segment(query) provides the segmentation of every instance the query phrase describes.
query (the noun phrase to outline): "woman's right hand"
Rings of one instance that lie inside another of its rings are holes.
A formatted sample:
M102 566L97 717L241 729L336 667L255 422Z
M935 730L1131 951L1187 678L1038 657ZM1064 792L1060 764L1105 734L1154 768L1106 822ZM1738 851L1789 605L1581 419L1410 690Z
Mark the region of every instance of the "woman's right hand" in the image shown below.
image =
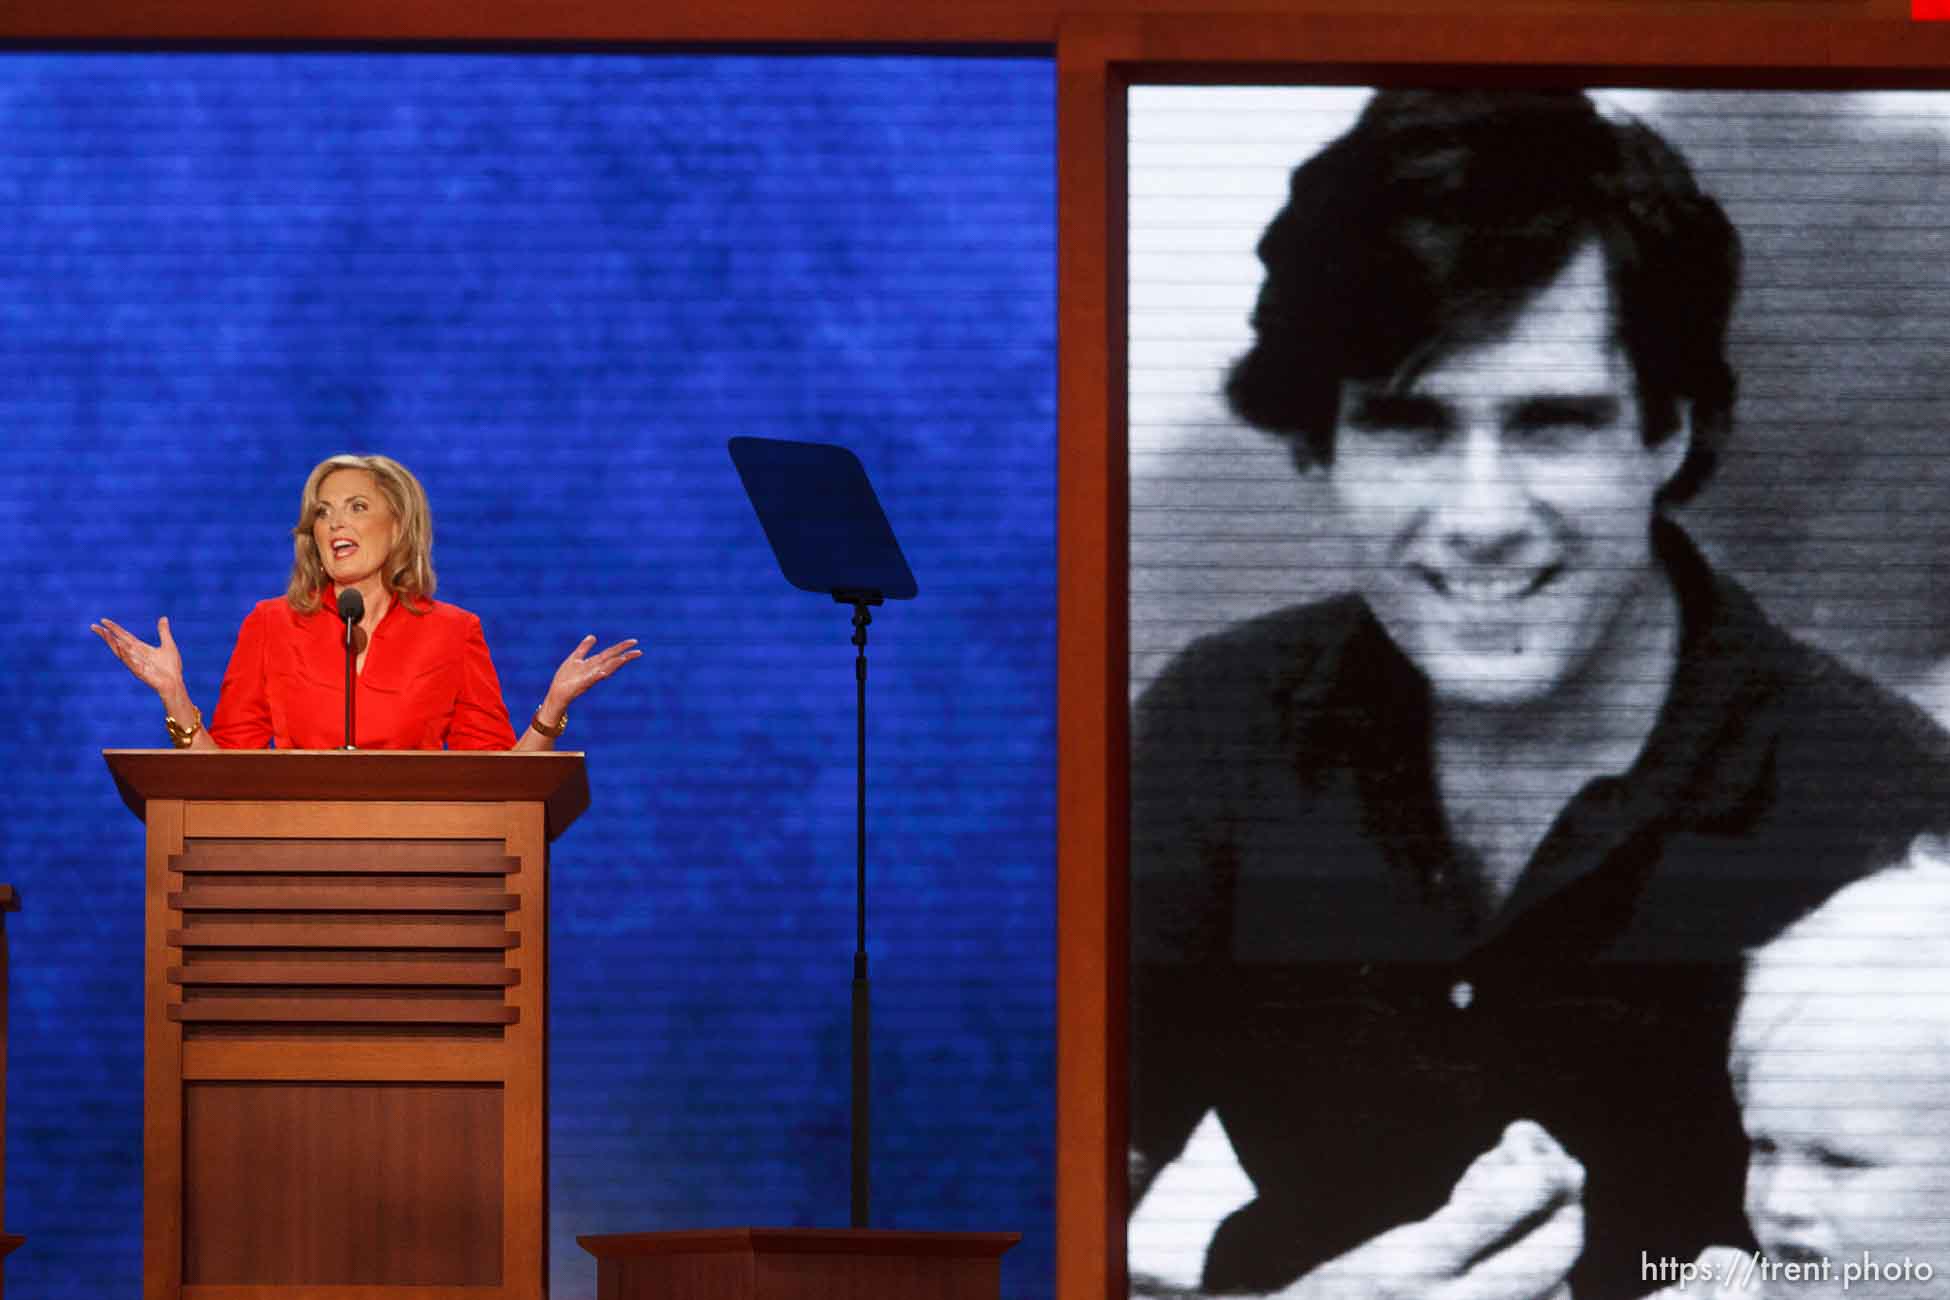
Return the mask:
M89 626L107 645L136 678L153 689L168 703L172 696L184 696L182 661L179 650L171 635L168 618L158 619L159 644L149 645L107 618Z

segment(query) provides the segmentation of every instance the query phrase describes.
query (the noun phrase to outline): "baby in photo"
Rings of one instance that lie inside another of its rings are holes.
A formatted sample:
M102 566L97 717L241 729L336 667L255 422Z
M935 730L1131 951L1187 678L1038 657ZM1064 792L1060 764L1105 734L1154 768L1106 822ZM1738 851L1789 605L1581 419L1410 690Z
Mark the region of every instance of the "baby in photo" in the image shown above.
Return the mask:
M1950 1295L1950 844L1928 837L1913 845L1906 860L1845 888L1750 959L1728 1065L1751 1145L1744 1206L1760 1252L1717 1247L1702 1254L1687 1284L1658 1292L1660 1297L1844 1295L1874 1300Z

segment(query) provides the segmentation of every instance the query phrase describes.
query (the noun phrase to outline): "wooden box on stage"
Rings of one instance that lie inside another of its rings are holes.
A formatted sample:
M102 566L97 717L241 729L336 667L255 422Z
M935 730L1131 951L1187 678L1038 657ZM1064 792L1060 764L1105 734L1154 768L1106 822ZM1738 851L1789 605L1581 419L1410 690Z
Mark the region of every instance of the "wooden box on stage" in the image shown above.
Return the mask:
M588 806L581 754L106 751L122 796L147 824L143 1300L538 1300L546 1294L546 845Z
M577 1241L598 1260L598 1300L996 1300L1000 1291L1000 1257L1021 1239L1017 1233L962 1233L867 1230L748 1228L580 1236Z

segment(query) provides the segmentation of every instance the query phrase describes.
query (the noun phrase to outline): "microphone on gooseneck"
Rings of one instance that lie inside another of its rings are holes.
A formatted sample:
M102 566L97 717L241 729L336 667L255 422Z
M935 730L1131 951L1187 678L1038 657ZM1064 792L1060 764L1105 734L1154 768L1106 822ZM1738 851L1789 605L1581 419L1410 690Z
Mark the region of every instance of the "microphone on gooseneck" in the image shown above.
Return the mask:
M348 589L339 593L336 612L344 622L344 644L346 655L345 712L345 750L354 750L355 708L355 664L356 656L355 631L365 612L363 597L357 589Z

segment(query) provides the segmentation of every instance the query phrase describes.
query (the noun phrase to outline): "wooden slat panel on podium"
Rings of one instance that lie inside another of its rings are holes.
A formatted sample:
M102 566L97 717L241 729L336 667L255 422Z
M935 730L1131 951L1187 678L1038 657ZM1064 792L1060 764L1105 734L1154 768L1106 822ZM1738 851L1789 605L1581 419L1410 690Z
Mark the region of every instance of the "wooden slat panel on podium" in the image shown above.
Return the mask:
M546 1289L545 957L547 845L589 802L580 754L107 751L119 790L148 825L143 1300L540 1300Z

